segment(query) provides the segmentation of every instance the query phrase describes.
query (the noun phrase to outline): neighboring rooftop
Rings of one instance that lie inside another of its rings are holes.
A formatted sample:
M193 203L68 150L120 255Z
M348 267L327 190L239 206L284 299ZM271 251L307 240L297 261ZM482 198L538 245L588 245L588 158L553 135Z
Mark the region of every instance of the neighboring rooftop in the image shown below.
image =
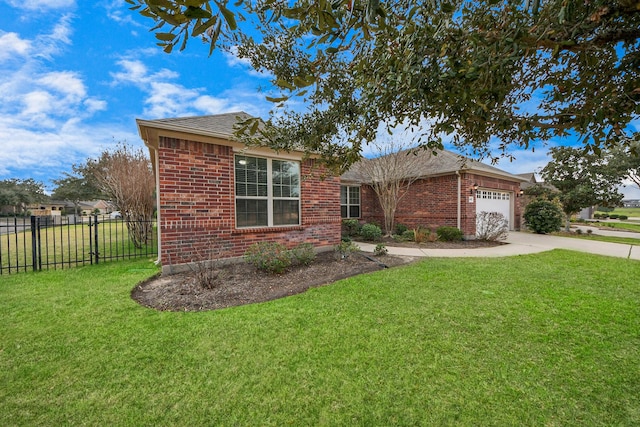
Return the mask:
M527 180L526 178L506 172L500 169L446 150L437 150L434 155L430 150L418 150L407 154L421 156L421 161L417 163L415 169L407 174L407 178L445 175L459 171L471 171L486 175L495 176L514 181L523 182ZM364 159L355 164L346 172L340 178L345 181L358 182L362 183L368 181L359 170L361 162L367 162L376 161L376 159Z

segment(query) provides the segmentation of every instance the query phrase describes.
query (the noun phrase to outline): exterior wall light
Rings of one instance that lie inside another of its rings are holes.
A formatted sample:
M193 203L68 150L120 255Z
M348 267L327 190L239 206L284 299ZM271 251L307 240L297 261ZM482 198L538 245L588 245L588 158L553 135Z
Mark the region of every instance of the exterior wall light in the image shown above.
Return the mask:
M473 195L478 189L479 186L476 182L471 189L469 193Z

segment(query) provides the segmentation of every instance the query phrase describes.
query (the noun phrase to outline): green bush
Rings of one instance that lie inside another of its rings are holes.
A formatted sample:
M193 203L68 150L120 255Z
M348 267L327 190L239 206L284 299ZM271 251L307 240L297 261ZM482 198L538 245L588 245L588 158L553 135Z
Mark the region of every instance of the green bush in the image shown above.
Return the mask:
M619 215L617 214L610 214L609 217L611 219L619 219Z
M384 243L380 243L378 244L377 244L374 250L374 255L377 256L383 256L387 254L388 254L388 250L385 245Z
M344 259L348 258L351 254L359 251L360 247L356 244L350 241L347 242L343 241L334 247L335 253L337 259Z
M442 226L437 228L436 232L439 240L444 241L459 241L463 239L463 234L461 230L456 227L446 226Z
M245 253L244 257L247 262L254 265L258 269L266 271L270 273L282 273L292 264L292 257L291 252L282 244L275 242L260 242L252 245L249 248Z
M291 254L297 265L298 264L307 266L311 264L315 260L316 256L316 252L314 246L310 243L302 243L297 246L291 250Z
M618 218L620 220L627 220L628 218L628 216L626 215L619 215Z
M396 224L395 229L395 234L401 236L408 230L408 227L406 225L400 224Z
M346 219L342 221L343 229L343 234L344 234L349 237L357 236L360 233L361 225L357 219Z
M558 205L550 201L542 199L537 199L527 205L524 215L526 225L535 233L542 234L559 231L561 229L563 220L563 213Z
M362 226L360 230L360 234L362 238L368 241L375 241L381 238L382 234L381 228L374 224L369 223Z
M413 230L405 230L402 234L401 236L402 240L409 241L414 241L415 239L415 235Z

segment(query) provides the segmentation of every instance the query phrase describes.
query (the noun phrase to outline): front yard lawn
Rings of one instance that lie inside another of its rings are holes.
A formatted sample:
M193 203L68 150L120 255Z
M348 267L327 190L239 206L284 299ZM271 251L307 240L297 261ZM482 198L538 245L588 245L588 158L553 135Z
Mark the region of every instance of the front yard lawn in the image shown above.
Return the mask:
M207 312L160 312L137 305L129 296L134 285L158 270L148 261L123 261L67 270L12 275L0 280L0 425L516 425L640 425L640 262L559 251L507 258L427 259L411 265L359 276L276 301Z

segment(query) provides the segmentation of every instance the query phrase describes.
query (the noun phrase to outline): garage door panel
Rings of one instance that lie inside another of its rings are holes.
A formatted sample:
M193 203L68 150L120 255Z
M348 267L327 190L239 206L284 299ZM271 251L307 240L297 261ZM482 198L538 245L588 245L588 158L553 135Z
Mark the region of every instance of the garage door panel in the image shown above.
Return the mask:
M494 190L477 190L476 195L476 215L483 211L488 212L497 212L503 215L507 221L510 230L511 228L511 193L509 192Z

